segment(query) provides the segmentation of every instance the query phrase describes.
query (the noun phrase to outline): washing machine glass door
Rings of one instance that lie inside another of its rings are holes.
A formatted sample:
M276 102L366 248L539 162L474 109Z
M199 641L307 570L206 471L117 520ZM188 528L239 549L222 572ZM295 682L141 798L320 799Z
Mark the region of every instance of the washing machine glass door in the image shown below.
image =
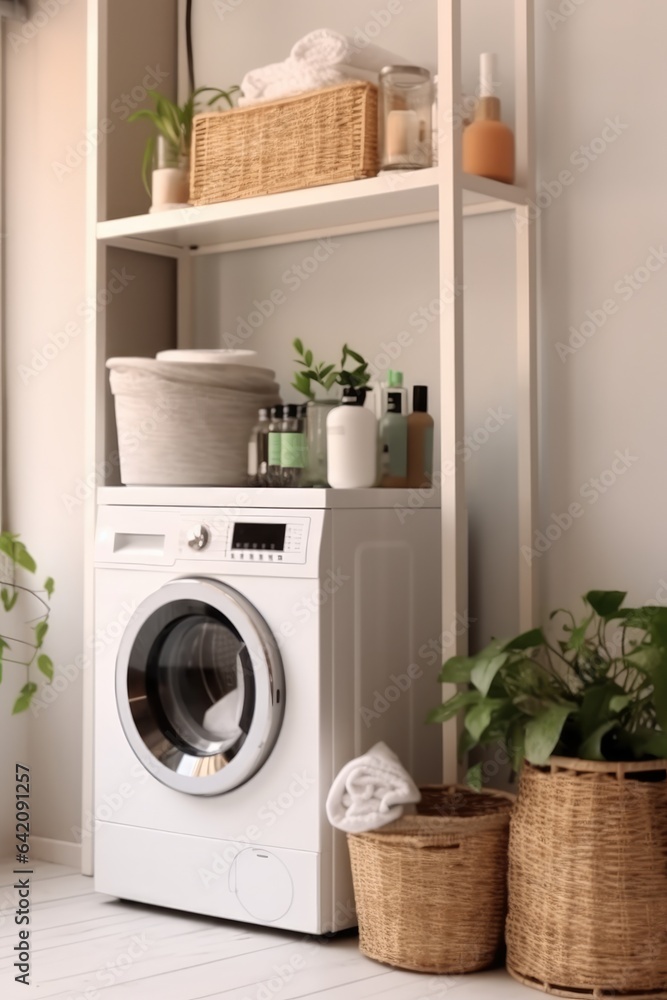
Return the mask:
M122 638L117 659L116 688L119 716L127 739L144 766L167 786L191 794L213 795L225 792L245 782L259 769L273 749L281 725L285 696L284 676L277 644L263 618L243 596L220 582L200 579L183 579L166 584L137 608Z

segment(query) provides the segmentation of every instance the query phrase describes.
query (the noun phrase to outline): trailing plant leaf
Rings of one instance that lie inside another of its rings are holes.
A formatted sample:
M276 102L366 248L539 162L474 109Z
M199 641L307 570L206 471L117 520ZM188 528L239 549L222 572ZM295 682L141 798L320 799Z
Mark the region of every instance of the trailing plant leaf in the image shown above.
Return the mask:
M44 584L44 588L49 598L53 595L55 588L55 583L52 577L48 577Z
M494 713L505 705L505 701L486 698L474 705L467 711L465 719L465 728L477 743L491 724Z
M50 658L44 654L43 654L38 657L37 664L39 669L47 678L50 683L53 679L54 673L53 664Z
M6 612L10 612L13 608L18 600L19 592L15 589L11 595L5 587L0 592L0 599Z
M598 760L605 760L601 746L603 737L613 730L618 727L618 722L613 720L603 723L594 730L580 745L578 753L583 759Z
M469 682L471 677L471 672L475 661L467 657L455 656L446 661L438 678L441 683L452 683L456 684Z
M32 682L28 682L22 689L13 707L12 714L18 714L29 709L32 699L38 688L36 684Z
M459 692L441 706L433 710L428 716L427 721L439 723L444 722L457 715L461 709L471 705L477 704L481 700L481 695L476 691L469 691L467 692Z
M37 648L41 648L44 639L48 631L48 625L46 621L41 621L36 624L34 629Z
M501 644L493 642L477 657L471 672L471 681L474 685L483 695L487 695L498 670L507 662L508 654L501 651Z
M525 756L532 764L545 764L557 746L566 720L573 710L575 706L554 704L528 722L526 726L525 741Z
M615 614L620 608L627 596L625 592L617 591L605 591L591 590L583 598L591 607L596 614L603 618L609 617Z
M503 652L519 651L534 648L543 644L545 640L543 632L541 628L536 628L524 633L502 646Z

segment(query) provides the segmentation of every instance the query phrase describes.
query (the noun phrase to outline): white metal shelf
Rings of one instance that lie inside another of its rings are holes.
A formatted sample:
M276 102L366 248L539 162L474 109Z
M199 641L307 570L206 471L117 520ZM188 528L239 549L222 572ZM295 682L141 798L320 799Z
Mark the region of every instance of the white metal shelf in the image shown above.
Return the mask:
M192 207L98 223L97 235L100 242L138 251L178 256L185 249L201 254L292 242L305 239L348 234L431 222L438 220L440 175L437 167L424 170L386 173L370 179L221 203L200 207ZM464 214L479 214L514 209L526 204L525 191L518 187L464 174L462 198Z

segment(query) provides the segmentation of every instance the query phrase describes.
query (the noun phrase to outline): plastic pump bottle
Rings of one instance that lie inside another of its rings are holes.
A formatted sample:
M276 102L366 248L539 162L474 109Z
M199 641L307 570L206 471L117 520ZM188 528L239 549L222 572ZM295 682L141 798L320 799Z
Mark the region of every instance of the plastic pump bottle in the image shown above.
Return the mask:
M407 420L402 411L402 397L400 391L389 391L387 402L387 411L383 417L380 426L380 440L383 451L387 447L389 459L389 471L383 474L380 486L400 488L407 486L407 453L408 433Z
M381 403L381 411L378 416L378 419L382 419L388 409L389 394L398 392L401 397L401 408L399 412L405 415L408 413L408 399L407 390L403 385L403 373L390 369L387 372L387 382L382 384Z
M327 416L327 478L331 487L344 489L367 488L375 485L377 474L377 443L378 429L377 420L372 411L365 406L366 388L345 387L341 405L332 409Z
M434 421L427 411L428 405L428 388L424 386L414 386L413 393L413 412L407 418L408 446L407 475L407 487L418 489L431 484L433 465L433 445Z

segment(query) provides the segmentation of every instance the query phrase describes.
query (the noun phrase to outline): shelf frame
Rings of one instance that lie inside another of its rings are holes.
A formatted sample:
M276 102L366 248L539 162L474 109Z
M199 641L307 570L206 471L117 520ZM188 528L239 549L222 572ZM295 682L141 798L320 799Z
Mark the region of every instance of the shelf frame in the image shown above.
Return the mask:
M516 230L517 311L516 340L518 388L518 584L520 625L526 629L535 624L539 594L536 566L521 558L521 546L532 546L538 506L536 224L530 213L535 197L534 0L514 0L517 181L514 186L463 174L461 167L461 130L449 124L461 118L452 112L461 105L461 0L439 0L437 17L440 112L438 169L383 174L368 180L160 214L107 219L107 158L104 148L95 151L87 160L88 206L87 295L94 297L106 284L109 252L119 249L175 261L177 280L177 344L188 348L193 314L193 269L198 256L439 222L440 291L463 288L463 221L466 216L512 212ZM464 294L447 295L440 317L441 420L441 467L454 470L442 480L442 629L467 618L469 602L465 467L456 445L464 436ZM104 399L106 382L107 326L103 310L89 320L87 331L86 390L86 466L95 471L106 458ZM94 130L108 110L107 22L112 0L88 0L88 127ZM88 649L94 634L94 579L95 497L85 504L86 535L84 629ZM83 816L93 813L92 765L93 671L84 671ZM462 779L457 759L459 724L454 720L444 728L443 780L448 783ZM173 68L182 98L186 65L180 37ZM151 21L140 2L131 13L148 45ZM82 843L82 871L89 875L94 870L91 836ZM452 652L467 653L467 635L464 630ZM170 0L170 8L182 18L185 0ZM132 0L113 0L113 7L122 2L129 11Z

